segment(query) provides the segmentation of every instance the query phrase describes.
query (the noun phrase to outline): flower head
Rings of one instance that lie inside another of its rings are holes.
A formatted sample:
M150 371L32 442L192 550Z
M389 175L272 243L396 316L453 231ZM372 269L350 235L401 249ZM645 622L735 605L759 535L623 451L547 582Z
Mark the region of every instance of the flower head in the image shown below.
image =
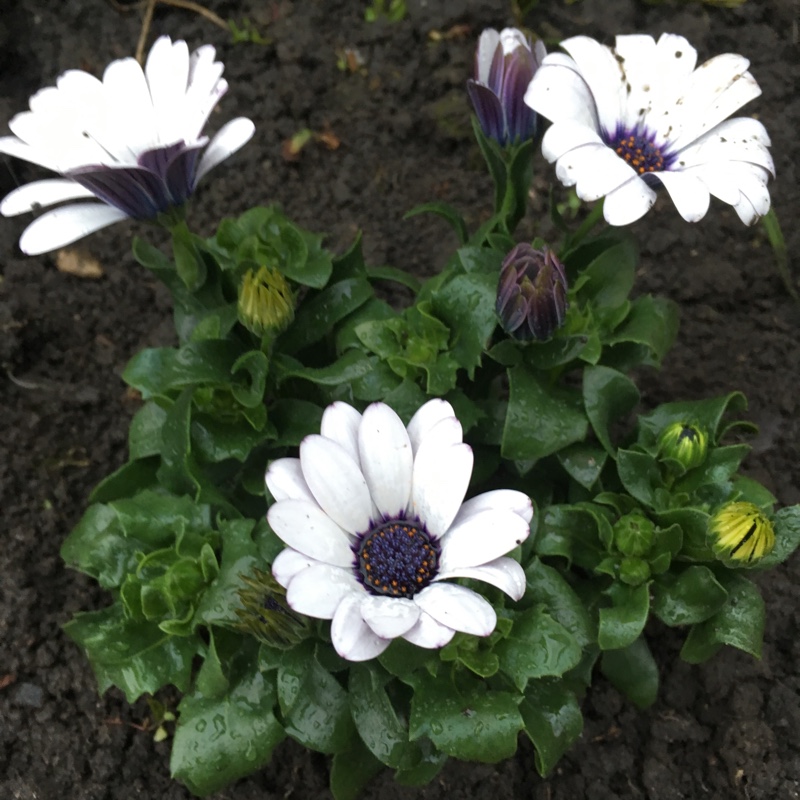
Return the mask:
M775 544L775 535L773 525L763 512L753 502L731 502L724 506L713 515L709 523L709 531L713 540L713 548L716 555L723 560L749 564L760 559L771 552Z
M532 49L530 40L519 29L507 28L498 33L495 29L486 29L481 34L475 58L475 79L468 80L467 89L483 133L503 146L526 140L534 136L536 125L536 114L523 101L526 89L546 54L544 44L538 40Z
M520 564L504 555L527 538L533 511L530 499L519 491L495 490L463 502L473 467L472 449L462 441L462 429L449 403L433 399L421 407L406 428L391 407L375 402L362 414L343 402L333 403L323 414L320 435L307 436L300 446L300 457L280 459L269 465L265 483L276 501L267 512L270 525L287 546L273 562L273 575L286 590L287 605L299 614L331 620L331 639L338 654L354 662L378 656L394 638L401 637L423 648L439 648L448 643L456 631L487 637L496 625L496 611L482 596L467 588L447 581L452 578L472 578L488 582L518 600L525 590L525 576Z
M504 330L515 338L524 341L548 339L565 322L567 306L567 283L564 267L548 247L538 250L525 242L515 246L508 254L502 264L496 302L496 311Z
M245 273L239 290L238 309L238 316L243 325L256 335L260 335L267 331L278 333L284 330L294 319L294 296L283 275L277 269L262 266L257 271L250 269Z
M748 69L749 61L738 54L719 55L696 68L697 53L684 37L664 33L657 42L647 35L617 36L614 49L581 35L560 43L569 54L553 53L546 57L525 95L526 104L553 123L542 140L542 154L556 165L557 178L566 186L575 186L580 199L591 201L604 197L604 216L611 225L625 225L642 217L656 201L655 187L664 186L684 220L696 222L705 215L712 195L731 205L746 224L752 224L770 209L767 181L774 171L768 134L762 124L750 118L728 119L729 115L761 93Z
M675 422L665 428L659 437L658 444L658 452L661 457L671 459L678 462L686 470L693 469L704 462L707 454L708 442L708 436L705 430L697 425L681 422Z
M184 205L205 173L243 146L253 136L254 124L247 118L237 118L225 124L211 140L201 134L208 116L228 88L213 47L205 45L190 55L186 43L163 36L151 48L144 70L132 57L114 61L105 70L102 81L81 70L69 70L59 77L55 87L44 88L30 98L30 110L16 115L8 124L14 136L0 137L0 151L58 172L62 178L36 181L12 191L0 204L0 214L11 216L67 201L100 200L63 205L40 216L24 231L19 244L24 253L33 255L59 248L126 217L149 221Z

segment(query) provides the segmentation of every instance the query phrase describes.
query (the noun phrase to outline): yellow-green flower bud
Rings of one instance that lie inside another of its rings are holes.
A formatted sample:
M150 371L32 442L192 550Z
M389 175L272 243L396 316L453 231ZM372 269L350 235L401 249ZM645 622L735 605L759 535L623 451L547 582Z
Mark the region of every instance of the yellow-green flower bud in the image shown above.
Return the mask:
M261 266L257 272L251 269L245 273L239 290L238 309L238 316L241 323L254 334L261 335L266 332L280 333L294 320L294 296L284 277L277 269Z
M662 458L674 460L681 464L686 471L693 469L704 462L707 454L708 444L708 437L706 431L698 425L681 422L675 422L665 428L660 435L658 443L658 453Z
M288 607L284 590L270 573L255 569L252 576L241 576L245 586L238 590L239 599L243 607L234 609L239 619L236 627L241 631L249 634L265 644L281 649L289 648L306 638L311 632L310 622L307 618L297 615Z
M631 557L639 557L648 552L652 545L654 534L654 524L640 512L632 512L621 517L615 524L613 528L614 542L617 548L623 555Z
M775 537L773 525L763 512L754 503L738 501L727 504L715 513L709 522L709 531L713 540L712 545L715 555L722 560L750 564L769 554L775 545Z
M643 583L649 579L651 572L649 563L639 558L631 557L626 557L621 560L620 564L619 577L622 582L632 586L637 586Z

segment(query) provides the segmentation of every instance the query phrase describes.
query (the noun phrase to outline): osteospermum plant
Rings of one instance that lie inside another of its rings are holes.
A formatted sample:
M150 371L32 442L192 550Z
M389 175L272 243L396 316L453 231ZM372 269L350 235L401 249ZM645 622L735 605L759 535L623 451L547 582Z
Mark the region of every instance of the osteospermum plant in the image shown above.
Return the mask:
M209 114L227 88L212 49L159 38L142 69L131 58L113 62L101 79L73 70L31 99L31 110L14 118L0 149L60 173L14 190L0 205L5 216L50 206L23 234L19 246L31 255L58 248L124 217L165 225L173 232L170 255L136 238L134 256L173 293L176 345L136 353L122 377L143 398L129 432L129 461L95 488L90 508L62 546L65 563L93 577L110 595L106 607L75 615L64 630L86 652L102 691L116 685L131 702L171 685L181 694L171 756L172 774L201 796L267 764L275 746L287 736L331 758L331 788L337 800L355 797L375 772L388 766L402 784L431 781L448 757L492 763L514 755L521 733L534 743L538 772L546 774L582 732L581 697L600 673L643 708L656 698L659 672L645 634L650 620L684 631L683 659L696 664L726 644L759 656L766 609L751 574L785 561L800 542L800 509L778 509L772 493L740 471L747 449L742 395L642 408L632 369L658 368L677 334L677 307L671 299L633 293L638 256L636 242L620 226L644 216L663 187L687 222L701 220L714 194L750 224L769 210L770 141L760 122L729 116L759 93L745 57L725 54L697 67L697 53L682 36L618 36L613 48L580 36L550 54L517 29L483 32L467 91L476 111L472 130L495 185L493 213L473 231L455 208L436 202L411 211L435 212L453 225L460 244L440 272L422 284L398 269L373 270L364 262L359 239L339 255L272 206L222 218L207 240L192 234L184 215L196 182L254 135L250 120L234 119L209 140L202 132ZM556 178L595 206L574 229L552 208L561 240L520 241L515 229L526 213L532 169L545 170L554 161ZM396 308L376 297L373 282L395 278L415 293L407 307ZM613 227L591 234L602 214Z

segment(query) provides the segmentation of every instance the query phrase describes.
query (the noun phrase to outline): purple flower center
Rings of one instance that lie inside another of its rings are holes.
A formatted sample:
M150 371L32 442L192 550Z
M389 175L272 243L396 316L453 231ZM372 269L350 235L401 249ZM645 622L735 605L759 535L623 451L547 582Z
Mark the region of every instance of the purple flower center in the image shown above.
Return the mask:
M669 168L672 159L655 140L655 136L645 131L638 131L618 130L615 135L605 137L608 145L627 163L640 175L644 176L650 173L662 172Z
M85 167L68 172L65 176L74 180L94 193L99 199L120 210L133 219L150 220L174 208L179 208L189 199L195 187L198 158L203 145L188 146L182 141L170 146L152 149L139 155L136 166L111 166L101 165Z
M358 557L354 567L357 576L368 592L375 595L410 598L430 584L437 574L441 549L437 541L430 536L421 523L402 520L389 520L365 533L355 551Z

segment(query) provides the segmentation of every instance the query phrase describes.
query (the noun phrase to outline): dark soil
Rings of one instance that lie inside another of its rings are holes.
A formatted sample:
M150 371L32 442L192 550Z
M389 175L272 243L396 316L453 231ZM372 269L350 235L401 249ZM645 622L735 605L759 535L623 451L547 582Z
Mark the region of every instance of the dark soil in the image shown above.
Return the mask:
M15 244L26 220L0 221L0 360L2 531L0 557L0 797L18 800L185 799L191 794L168 777L169 742L158 744L139 727L149 712L143 702L130 709L115 690L100 698L88 662L59 628L77 610L101 607L107 599L88 579L64 569L58 554L61 542L81 515L93 485L125 460L127 425L137 406L119 377L127 360L143 346L172 343L169 297L129 255L133 232L160 243L159 231L122 223L81 243L103 266L100 280L58 272L53 256L22 258ZM301 225L329 233L328 245L341 252L362 227L368 259L425 275L438 269L457 242L439 221L422 217L403 222L403 212L422 202L440 198L460 206L474 225L490 213L490 186L469 133L465 80L471 72L474 45L481 28L511 23L506 0L408 0L409 17L397 24L363 22L364 3L345 0L209 2L222 17L249 18L271 39L269 45L231 44L225 33L186 11L161 7L151 33L216 44L232 87L214 124L241 113L255 119L257 138L200 188L191 220L205 234L222 213L237 214L252 205L279 202ZM663 681L660 699L650 711L640 713L600 678L584 702L585 728L582 738L547 781L536 776L532 746L521 740L517 757L496 767L450 762L430 786L420 789L396 787L388 770L372 781L365 798L516 798L555 799L800 798L800 642L800 560L796 557L760 580L769 613L762 661L728 649L702 667L679 662L680 635L657 626L649 630ZM699 398L741 389L750 399L750 415L761 427L747 466L785 505L800 502L798 397L800 393L799 311L776 272L762 228L745 229L732 210L717 202L699 225L685 224L665 197L636 228L643 247L639 290L666 293L683 306L683 330L660 375L643 375L644 403ZM610 41L615 33L672 31L689 37L703 59L729 50L746 54L764 95L742 113L758 115L772 135L778 178L771 189L791 254L800 248L797 132L800 128L796 2L751 0L735 11L682 2L650 6L634 0L549 1L540 3L527 20L532 29L554 41L580 32ZM132 53L139 33L140 12L121 14L102 0L4 0L0 28L0 133L13 113L26 109L28 96L69 67L100 72L108 61ZM240 800L327 797L327 760L290 742L280 746L268 768L216 796ZM335 151L315 141L292 164L282 157L281 142L304 127L332 134L342 142ZM0 193L39 174L29 165L7 159L0 164ZM337 49L356 47L367 61L362 75L337 70ZM552 169L539 166L529 221L541 216ZM468 33L434 42L429 33L457 26Z

